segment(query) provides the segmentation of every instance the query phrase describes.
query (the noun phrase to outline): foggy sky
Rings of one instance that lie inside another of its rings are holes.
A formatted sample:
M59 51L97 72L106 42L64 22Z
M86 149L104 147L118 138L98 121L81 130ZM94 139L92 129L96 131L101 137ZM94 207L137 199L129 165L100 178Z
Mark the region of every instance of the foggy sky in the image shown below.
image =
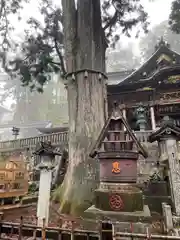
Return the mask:
M170 11L172 0L141 0L142 4L147 12L148 12L150 24L150 29L155 25L156 25L163 21L168 19ZM11 20L13 21L15 29L15 32L13 32L13 37L17 36L16 37L17 40L22 41L24 33L23 33L25 28L27 28L26 22L31 16L35 17L41 22L42 17L41 16L38 9L38 0L31 0L31 4L26 4L21 14L22 20L21 22L18 22L16 17L14 15ZM138 45L139 39L135 39L135 31L133 31L131 35L133 36L130 38L124 37L126 36L121 36L121 43L125 45L129 42L133 42L134 46L134 53L138 55L139 51ZM8 99L5 104L8 108L11 105L12 101L11 99ZM54 0L55 3L59 3L60 0ZM140 35L143 36L143 34Z

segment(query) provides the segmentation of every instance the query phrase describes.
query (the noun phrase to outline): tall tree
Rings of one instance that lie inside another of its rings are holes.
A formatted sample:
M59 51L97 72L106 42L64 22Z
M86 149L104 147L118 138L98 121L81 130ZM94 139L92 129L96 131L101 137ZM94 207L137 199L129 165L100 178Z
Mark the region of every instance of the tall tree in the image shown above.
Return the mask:
M107 50L107 61L106 59L107 72L122 71L130 70L133 69L137 68L140 64L140 58L134 54L133 49L133 44L129 42L128 46L122 48L120 44L117 44L115 49L111 49L111 48Z
M118 28L122 30L117 33L123 33L128 35L133 26L137 26L140 22L145 30L147 26L147 16L138 0L127 0L123 1L119 0L104 0L102 7L99 0L62 0L63 18L60 8L54 8L53 3L49 0L43 0L41 11L44 17L44 24L39 23L36 19L31 18L29 22L34 28L36 33L27 33L25 41L21 48L22 52L21 57L14 59L14 61L8 61L5 52L3 56L3 65L7 72L19 74L24 85L29 85L31 89L35 88L39 91L42 91L42 87L49 79L49 74L53 72L61 71L66 78L68 96L69 114L69 163L66 175L62 186L58 189L61 211L66 213L77 214L81 213L90 205L93 198L93 191L97 185L98 175L98 162L89 157L90 148L97 138L100 130L103 126L106 118L106 86L104 74L105 70L105 51L108 44L116 42L120 37L113 32ZM65 66L63 57L65 49Z
M173 0L172 4L171 11L169 18L169 23L171 27L172 31L178 34L180 33L180 10L179 12L180 6L180 0Z
M13 108L14 116L13 120L15 124L20 122L23 123L30 123L35 121L44 120L50 120L54 124L62 124L68 122L68 113L67 96L62 79L60 78L59 74L53 74L52 79L49 83L45 84L43 94L36 91L32 91L27 87L22 87L21 82L18 78L14 79L8 78L8 76L4 74L3 84L1 88L2 90L0 102L2 104L8 99L14 100Z

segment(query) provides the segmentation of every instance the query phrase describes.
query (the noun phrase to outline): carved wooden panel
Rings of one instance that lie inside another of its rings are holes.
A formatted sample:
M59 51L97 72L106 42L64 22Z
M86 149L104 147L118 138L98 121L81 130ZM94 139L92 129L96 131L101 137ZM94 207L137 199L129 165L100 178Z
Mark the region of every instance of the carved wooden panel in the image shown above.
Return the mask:
M156 107L156 114L159 115L166 115L170 116L174 114L178 115L179 113L180 115L180 104L176 104L172 105L160 105Z
M166 101L169 100L167 101L171 100L169 101L175 100L179 100L180 103L180 91L176 91L176 92L162 93L160 96L160 100L162 101Z

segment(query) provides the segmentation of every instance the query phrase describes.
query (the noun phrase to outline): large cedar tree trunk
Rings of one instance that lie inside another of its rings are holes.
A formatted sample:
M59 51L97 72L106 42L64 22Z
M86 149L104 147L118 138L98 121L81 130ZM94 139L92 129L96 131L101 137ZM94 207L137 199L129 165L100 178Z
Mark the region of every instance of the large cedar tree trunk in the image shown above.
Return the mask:
M106 116L107 95L106 90L106 80L103 74L98 74L105 71L105 47L103 43L103 32L101 22L100 0L78 0L76 10L74 0L62 0L63 11L64 19L63 23L64 27L66 61L67 69L68 73L76 72L73 74L69 74L67 78L67 84L69 111L69 163L66 175L63 184L58 190L58 194L60 202L60 208L61 212L76 215L80 214L91 205L94 195L94 191L97 186L99 178L99 168L97 159L91 159L89 156L91 146L97 139L98 135L103 127ZM88 71L83 70L88 68Z

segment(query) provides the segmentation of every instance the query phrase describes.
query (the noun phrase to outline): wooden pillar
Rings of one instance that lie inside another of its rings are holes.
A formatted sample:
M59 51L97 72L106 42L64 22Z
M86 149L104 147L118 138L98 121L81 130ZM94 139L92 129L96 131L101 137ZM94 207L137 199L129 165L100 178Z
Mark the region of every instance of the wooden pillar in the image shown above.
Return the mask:
M2 198L1 201L1 205L4 205L4 198Z
M126 108L123 108L122 112L123 114L124 119L126 119ZM124 125L123 127L124 129L123 128L124 132L126 129Z
M153 132L155 129L156 131L156 124L154 111L154 107L152 105L150 108L151 122Z

